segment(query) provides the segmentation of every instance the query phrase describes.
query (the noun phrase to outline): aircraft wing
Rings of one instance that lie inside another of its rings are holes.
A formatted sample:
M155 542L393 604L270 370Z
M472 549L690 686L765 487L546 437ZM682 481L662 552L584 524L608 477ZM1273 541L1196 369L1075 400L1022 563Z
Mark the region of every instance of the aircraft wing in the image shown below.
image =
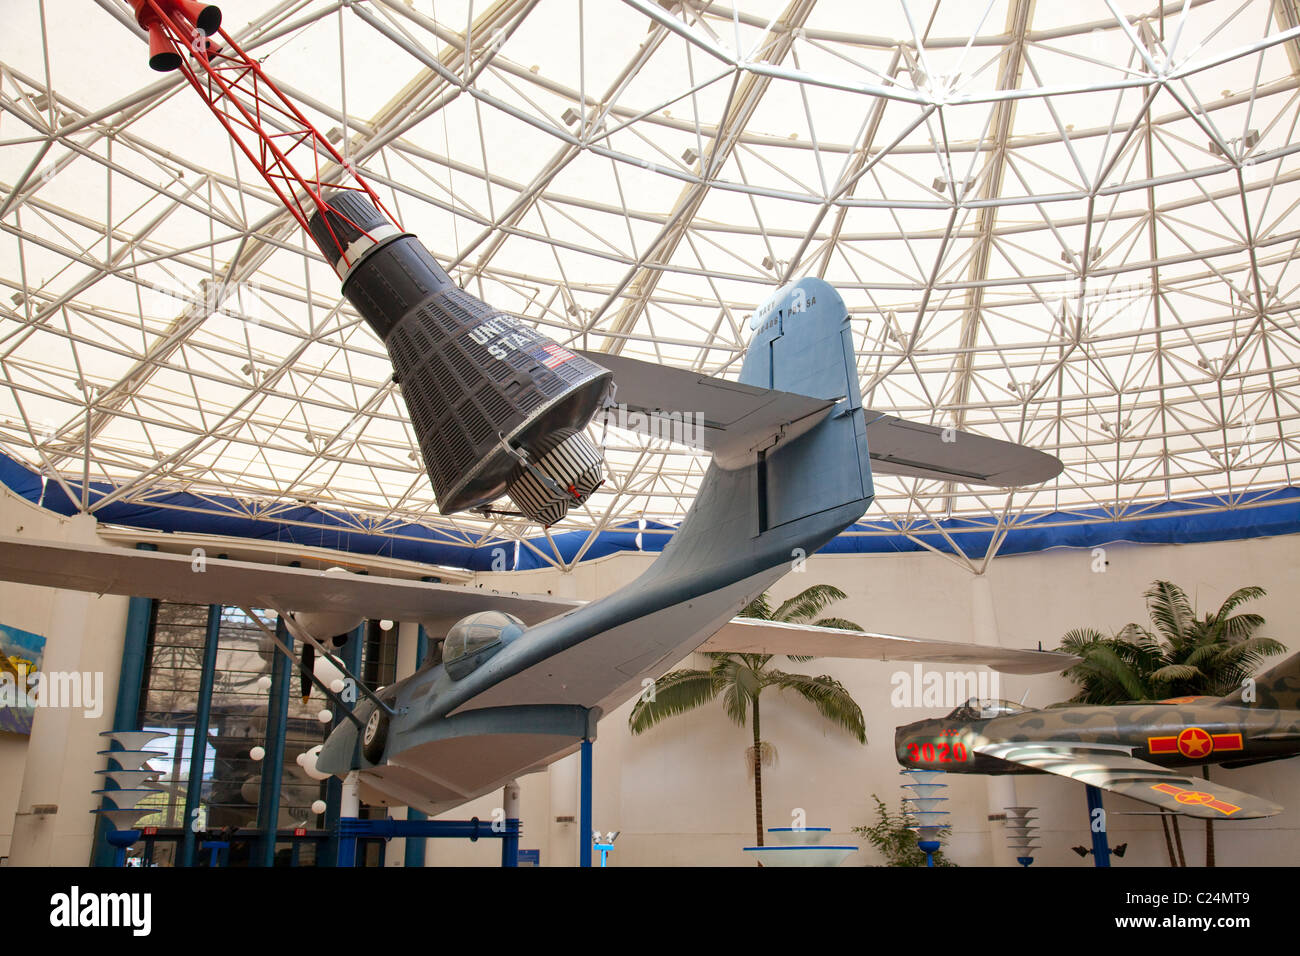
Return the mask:
M1181 769L1162 767L1130 756L1131 747L1068 741L1046 742L1002 741L973 746L976 752L1065 777L1182 814L1205 819L1250 819L1272 816L1282 811L1282 807L1260 798L1199 777L1188 777Z
M189 555L0 536L0 580L32 585L178 601L355 615L363 618L419 621L437 636L465 615L483 610L502 609L532 624L580 607L584 601L355 574L329 574L314 570L208 557L199 572ZM1063 670L1077 659L1057 653L931 640L738 618L724 624L699 650L985 665L1004 672L1028 674Z
M973 666L984 665L1004 673L1031 674L1060 671L1078 662L1078 658L1057 652L1015 649L988 645L934 640L740 618L729 621L698 649L703 652L731 652L937 663L952 663Z
M646 434L698 445L711 452L722 467L738 467L751 461L755 450L769 446L779 437L787 442L818 423L836 401L749 386L696 372L600 352L572 350L611 370L617 387L614 401L636 415L622 415L619 408L607 413L609 424ZM866 409L867 437L873 472L1003 487L1034 485L1054 478L1064 468L1058 458L1028 447L959 430L906 421L885 413ZM655 412L683 414L683 427L676 438L662 416L656 420L646 417ZM698 436L692 427L695 413L702 417Z
M0 536L0 580L32 585L178 601L303 611L351 613L363 618L419 621L438 635L467 614L492 609L507 610L531 624L575 608L582 603L544 595L505 594L483 589L356 574L328 574L322 571L206 557L200 572L190 555Z

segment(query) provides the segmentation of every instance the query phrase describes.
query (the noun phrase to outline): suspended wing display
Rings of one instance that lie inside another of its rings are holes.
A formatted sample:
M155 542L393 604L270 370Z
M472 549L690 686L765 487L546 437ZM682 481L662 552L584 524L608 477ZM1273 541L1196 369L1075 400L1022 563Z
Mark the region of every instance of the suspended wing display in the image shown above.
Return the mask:
M1060 671L1078 660L1057 652L1009 648L961 642L935 640L735 617L699 647L700 652L723 651L875 660L957 664L971 666L983 665L1004 673L1033 674Z
M470 613L492 610L506 612L531 625L568 612L586 604L572 599L348 573L336 573L253 562L207 558L199 565L191 555L0 536L0 579L25 584L159 599L310 612L307 620L325 617L419 621L436 637ZM985 665L1007 673L1031 674L1058 671L1075 660L1062 654L736 618L723 625L699 650Z
M497 594L484 589L347 573L335 574L308 569L205 557L200 564L191 555L45 541L0 536L0 579L32 585L187 602L216 603L233 606L303 610L324 614L354 615L358 619L384 619L422 622L432 633L441 634L456 621L475 610L504 609L528 622L537 622L578 606L578 602L542 595Z

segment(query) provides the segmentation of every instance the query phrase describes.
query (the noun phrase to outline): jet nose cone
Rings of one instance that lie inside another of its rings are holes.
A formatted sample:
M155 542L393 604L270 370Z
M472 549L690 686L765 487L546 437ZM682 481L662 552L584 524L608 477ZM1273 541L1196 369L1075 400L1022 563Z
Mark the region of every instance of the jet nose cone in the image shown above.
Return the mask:
M902 765L907 766L906 742L916 724L914 723L897 727L895 733L895 750L897 761Z

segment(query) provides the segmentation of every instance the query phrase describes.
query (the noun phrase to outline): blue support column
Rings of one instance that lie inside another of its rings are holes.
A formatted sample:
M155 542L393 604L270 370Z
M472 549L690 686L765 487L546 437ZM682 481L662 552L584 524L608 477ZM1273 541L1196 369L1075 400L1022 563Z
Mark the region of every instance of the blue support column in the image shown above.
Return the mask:
M272 682L269 694L265 754L262 763L261 784L258 807L258 826L261 831L260 846L260 865L273 867L280 806L280 796L285 746L285 737L293 668L288 657L275 648L272 659ZM277 618L276 631L279 638L292 651L293 639L281 619Z
M1110 852L1105 823L1105 812L1103 807L1102 792L1099 788L1087 784L1085 788L1087 800L1089 828L1091 833L1094 862L1095 867L1110 867ZM1097 811L1101 811L1100 817L1101 825L1099 829L1093 822L1098 819Z
M326 802L325 827L329 834L320 863L329 866L353 866L353 861L344 863L340 855L339 823L342 792L342 782L337 776L331 776L326 783ZM363 622L349 634L348 640L338 656L353 675L360 674L361 656L367 622ZM336 713L331 727L337 727L339 723L348 718ZM349 710L355 709L355 697L359 697L358 691L354 696L354 700L347 705ZM353 858L355 854L355 841L348 841L353 843Z
M581 744L580 796L579 819L579 866L588 868L592 866L593 832L592 825L592 780L593 774L592 741L585 738Z
M209 605L204 648L189 767L184 816L182 822L183 834L178 865L184 867L194 867L197 845L197 834L194 828L197 822L197 814L200 807L204 772L206 761L208 736L222 613L222 605Z
M356 859L358 843L357 837L350 834L337 839L337 861L336 866L342 868L353 868L356 864Z
M517 828L518 820L508 822L516 823L516 828L508 831L502 839L502 867L518 867L518 852L519 836Z
M134 597L129 600L122 656L112 730L139 730L139 715L149 652L149 645L155 609L155 601L151 599ZM120 851L108 843L107 835L112 829L111 824L101 814L97 824L91 863L95 866L110 867L115 865ZM146 551L158 550L153 544L139 544L136 549ZM101 801L101 808L111 808L110 802L106 799ZM106 779L105 789L115 789L114 785ZM108 749L120 749L115 743Z
M426 866L426 838L408 837L405 843L404 868L422 868ZM416 666L417 670L423 665L428 653L428 636L424 626L419 624L416 653ZM426 814L421 811L407 807L407 820L413 822L422 822L428 819ZM422 580L433 580L428 577Z

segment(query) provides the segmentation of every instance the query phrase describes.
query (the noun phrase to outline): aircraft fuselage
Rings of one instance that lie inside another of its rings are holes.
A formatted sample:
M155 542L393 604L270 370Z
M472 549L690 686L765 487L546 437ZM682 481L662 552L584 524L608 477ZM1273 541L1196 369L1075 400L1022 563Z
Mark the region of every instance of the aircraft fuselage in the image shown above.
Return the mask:
M952 716L923 720L899 727L896 732L896 759L904 768L980 774L1036 773L1042 771L977 752L982 745L994 742L1019 742L1085 744L1113 747L1149 763L1169 767L1223 764L1234 765L1281 759L1300 754L1300 711L1227 703L1217 698L1189 698L1183 703L1153 703L1101 706L1075 706L1029 711L984 719L966 719Z

